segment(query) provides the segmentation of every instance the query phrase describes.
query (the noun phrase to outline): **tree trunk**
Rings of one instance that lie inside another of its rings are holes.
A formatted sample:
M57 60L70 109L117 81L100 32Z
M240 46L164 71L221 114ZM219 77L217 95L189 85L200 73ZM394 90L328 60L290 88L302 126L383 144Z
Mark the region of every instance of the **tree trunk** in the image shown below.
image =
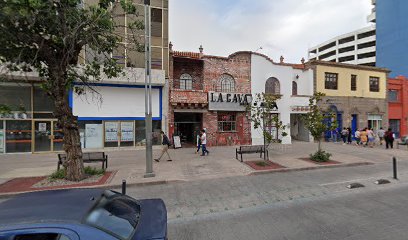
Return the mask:
M322 151L321 150L321 139L318 139L318 152Z
M79 129L76 116L74 116L68 102L68 97L61 96L56 100L55 105L56 107L55 114L58 119L58 125L62 130L64 135L63 140L64 143L63 148L67 155L67 160L64 164L64 168L66 169L66 179L72 181L79 181L85 179L84 167L82 159L82 152L80 138Z

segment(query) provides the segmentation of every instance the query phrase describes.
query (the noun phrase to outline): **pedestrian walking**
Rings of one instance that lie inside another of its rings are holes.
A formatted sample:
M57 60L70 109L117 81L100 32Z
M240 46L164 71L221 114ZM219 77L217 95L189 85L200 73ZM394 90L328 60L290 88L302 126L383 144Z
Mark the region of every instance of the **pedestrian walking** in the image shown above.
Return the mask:
M334 143L338 142L337 141L338 133L338 131L336 127L331 133L332 133L332 136L331 136Z
M206 132L204 128L202 131L201 129L202 134L201 135L201 141L202 155L200 156L205 156L206 152L208 156L209 154L209 152L206 147L207 143Z
M199 153L201 146L201 138L202 134L200 132L197 136L197 147L196 154Z
M162 140L162 149L161 154L159 158L153 159L157 162L161 162L160 161L164 154L167 154L168 158L167 162L168 161L172 161L171 157L168 151L169 150L169 146L171 146L170 140L169 139L166 134L162 131L161 130Z
M348 135L348 131L344 126L343 129L341 132L341 137L343 141L343 145L345 145L347 140Z
M394 135L394 133L393 133L391 128L387 128L389 129L385 132L384 138L386 143L386 148L387 150L390 146L390 148L393 149Z
M347 139L347 143L350 144L352 143L352 130L349 126L347 129L348 131Z
M385 131L381 126L380 130L378 130L377 134L379 138L380 142L380 145L384 145L383 144L385 133Z
M368 128L370 129L367 129L368 145L369 147L373 148L375 143L375 136L374 132L372 128Z
M357 146L359 146L361 142L361 134L360 130L357 129L355 133L356 143Z
M367 128L365 128L361 131L360 132L360 136L361 144L365 147L366 147L368 142L367 133Z

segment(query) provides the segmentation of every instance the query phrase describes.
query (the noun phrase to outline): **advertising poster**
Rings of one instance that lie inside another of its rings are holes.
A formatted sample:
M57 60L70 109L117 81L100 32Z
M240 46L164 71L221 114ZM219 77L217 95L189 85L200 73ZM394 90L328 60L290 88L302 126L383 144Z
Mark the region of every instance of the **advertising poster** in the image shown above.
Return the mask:
M135 140L133 134L134 126L133 122L121 122L121 141L123 142L127 142Z
M41 132L47 132L47 123L39 123L38 131Z
M105 122L105 142L117 142L118 140L118 123L116 122Z
M103 137L102 135L103 133L101 124L86 124L85 129L85 147L88 148L101 148L103 147L103 143L102 139Z
M181 145L180 136L173 136L174 148L181 148L182 146Z
M0 132L0 153L4 153L4 144L5 146L4 141L4 130L1 129Z

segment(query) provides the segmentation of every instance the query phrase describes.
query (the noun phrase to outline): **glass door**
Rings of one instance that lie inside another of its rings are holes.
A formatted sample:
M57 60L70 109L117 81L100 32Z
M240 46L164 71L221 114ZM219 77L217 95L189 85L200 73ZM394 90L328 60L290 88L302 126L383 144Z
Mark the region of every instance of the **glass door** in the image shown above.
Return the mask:
M57 122L58 121L53 121L52 137L53 147L52 151L62 151L63 149L63 137L64 135L62 129L58 127Z
M129 147L134 146L134 121L121 121L120 124L120 144L119 142L120 147Z
M5 152L5 136L4 125L4 121L2 120L0 120L0 154Z
M104 122L104 130L105 128L104 135L104 147L118 147L119 145L119 122L115 121L111 121L113 122Z
M52 149L52 137L53 139L52 132L52 121L48 121L44 120L45 121L37 120L39 121L34 121L34 152L44 152L51 151Z

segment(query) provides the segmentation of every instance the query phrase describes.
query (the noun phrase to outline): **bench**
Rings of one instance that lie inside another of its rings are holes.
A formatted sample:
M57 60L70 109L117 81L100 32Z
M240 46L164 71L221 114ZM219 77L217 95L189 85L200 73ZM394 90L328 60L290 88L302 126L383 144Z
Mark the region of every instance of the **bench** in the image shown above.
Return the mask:
M262 158L262 154L266 154L268 161L269 159L269 155L268 151L265 151L265 146L263 145L249 145L245 146L241 146L238 148L236 148L236 158L238 161L238 154L242 155L241 156L241 162L243 162L243 158L242 156L243 154L260 153L260 158Z
M108 156L103 152L86 152L88 153L83 153L83 157L82 158L84 163L102 162L102 169L106 169L108 166ZM60 165L62 165L66 160L66 154L64 153L62 154L58 154L58 161L57 170L60 170Z

